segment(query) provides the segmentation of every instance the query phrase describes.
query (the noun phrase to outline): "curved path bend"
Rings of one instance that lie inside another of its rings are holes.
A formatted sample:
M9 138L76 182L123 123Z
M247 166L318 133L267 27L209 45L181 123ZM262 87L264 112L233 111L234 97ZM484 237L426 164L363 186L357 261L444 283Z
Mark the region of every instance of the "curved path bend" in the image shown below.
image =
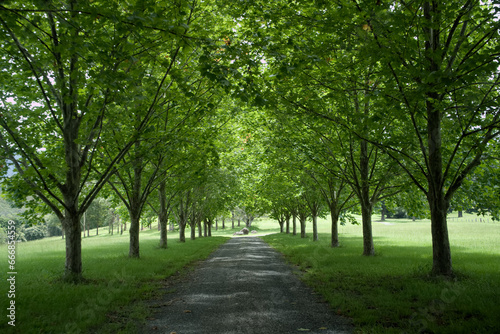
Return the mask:
M347 319L338 316L292 273L292 268L284 262L282 255L271 248L267 243L256 237L231 238L201 264L181 282L169 287L173 292L165 294L161 300L154 301L151 305L152 313L144 329L144 333L209 334L226 334L297 333L302 332L328 334L352 333L352 328Z

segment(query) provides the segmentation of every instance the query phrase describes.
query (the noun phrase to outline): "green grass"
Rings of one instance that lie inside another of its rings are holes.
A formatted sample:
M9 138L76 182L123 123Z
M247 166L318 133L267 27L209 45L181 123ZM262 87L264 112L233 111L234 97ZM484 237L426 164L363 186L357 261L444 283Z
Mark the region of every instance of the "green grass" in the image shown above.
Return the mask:
M429 277L432 259L432 253L429 221L387 220L385 224L373 221L373 229L377 256L370 258L362 256L361 226L340 226L341 248L330 249L329 220L319 220L320 241L314 243L309 239L284 234L264 235L279 231L279 225L274 220L256 219L251 229L279 250L304 271L302 278L324 296L336 312L352 318L358 333L500 333L500 239L500 223L475 223L473 215L449 221L449 226L454 268L458 275L455 281L443 281ZM6 326L7 290L7 247L3 245L0 252L1 279L0 284L1 308L5 310L0 322L0 333L137 333L137 327L148 315L148 310L143 301L156 296L164 278L181 271L188 265L207 256L230 235L244 227L244 223L232 230L230 219L226 224L226 229L212 230L213 238L203 238L181 244L177 241L178 233L169 233L169 249L158 249L159 232L155 229L141 231L141 259L128 259L128 234L108 236L107 229L101 228L98 236L91 230L91 238L83 238L83 261L84 275L90 283L76 286L60 282L64 264L64 241L59 238L51 238L17 245L16 270L16 328ZM307 230L309 237L312 224L308 223ZM185 234L189 239L189 228Z
M137 333L136 327L147 317L147 308L141 301L150 298L155 295L165 278L178 272L191 263L206 257L226 239L217 237L188 240L184 245L177 241L177 233L170 233L168 249L159 249L159 232L155 230L146 230L141 232L141 259L128 259L128 234L110 236L100 231L100 235L82 239L82 247L84 276L89 282L77 286L61 282L65 260L64 241L59 237L17 244L16 263L16 327L7 326L7 310L8 304L7 295L8 287L6 279L7 268L7 247L3 244L0 252L1 276L0 288L2 313L0 324L0 333L85 333L89 332L110 333Z
M373 226L375 248L377 255L373 257L362 257L362 234L360 226L341 226L340 233L341 248L332 249L329 245L329 221L320 220L319 227L320 233L320 242L312 242L311 238L303 239L298 236L279 234L262 237L273 246L284 253L289 261L299 266L303 273L302 278L326 299L337 313L352 318L358 333L500 333L500 223L478 223L466 222L466 218L450 220L449 225L453 264L458 278L450 281L429 277L432 260L430 221L389 220L384 223L374 221ZM309 237L311 228L309 223L308 230Z

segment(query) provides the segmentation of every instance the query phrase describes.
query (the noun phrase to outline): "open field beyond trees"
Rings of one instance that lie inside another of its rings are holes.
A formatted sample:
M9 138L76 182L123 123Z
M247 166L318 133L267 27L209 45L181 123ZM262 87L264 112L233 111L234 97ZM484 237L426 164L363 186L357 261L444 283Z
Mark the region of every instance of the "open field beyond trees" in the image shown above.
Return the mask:
M432 263L432 252L429 221L421 220L417 221L390 219L384 222L374 222L375 257L362 257L362 226L347 225L340 227L340 248L329 248L329 219L319 219L319 242L311 242L311 229L308 223L308 238L277 233L280 227L276 221L261 219L251 228L258 230L257 236L261 236L274 247L285 254L286 259L303 270L302 279L311 286L331 304L333 311L353 319L358 333L492 333L500 331L499 313L500 287L500 246L498 242L500 223L475 223L475 215L449 221L456 280L447 281L428 277L429 269ZM8 329L13 333L58 333L64 331L74 333L100 332L105 333L137 333L137 326L148 317L148 309L142 301L154 297L165 278L180 271L191 263L205 258L230 236L239 228L231 229L228 223L225 230L213 231L213 238L201 238L181 244L177 240L177 231L169 234L169 249L158 248L159 232L155 229L141 231L141 259L128 259L128 233L107 235L107 229L101 229L98 235L83 239L84 277L89 281L85 284L75 285L62 282L60 278L64 256L64 242L59 237L18 244L17 260L16 327ZM2 247L2 264L6 258L6 247ZM6 280L2 279L2 292L7 290ZM6 319L2 319L1 329L7 328ZM2 305L6 305L6 299L2 298Z

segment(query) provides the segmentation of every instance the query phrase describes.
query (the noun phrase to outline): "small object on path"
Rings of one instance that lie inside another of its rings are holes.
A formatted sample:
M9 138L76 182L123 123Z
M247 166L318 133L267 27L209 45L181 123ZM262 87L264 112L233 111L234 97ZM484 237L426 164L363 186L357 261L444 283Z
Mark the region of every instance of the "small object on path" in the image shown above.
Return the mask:
M354 332L349 320L336 314L326 303L319 302L319 296L311 293L311 290L292 273L292 268L285 263L282 256L261 239L254 237L230 239L186 277L175 288L175 292L163 295L161 301L151 301L151 314L157 319L148 321L141 333L167 333L190 334L206 333L235 334L271 333L275 334L300 332L330 334L345 334Z

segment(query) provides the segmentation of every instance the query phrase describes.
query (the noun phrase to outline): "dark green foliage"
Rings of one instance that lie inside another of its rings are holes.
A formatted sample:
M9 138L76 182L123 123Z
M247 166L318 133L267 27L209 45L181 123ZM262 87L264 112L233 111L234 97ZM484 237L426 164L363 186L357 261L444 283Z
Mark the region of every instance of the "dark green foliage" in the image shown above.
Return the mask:
M24 234L25 232L25 237L27 241L42 239L46 237L48 233L47 226L44 224L39 224L41 225L37 225L26 228Z
M50 215L46 220L46 223L48 236L61 236L62 234L62 229L60 220L54 215Z

